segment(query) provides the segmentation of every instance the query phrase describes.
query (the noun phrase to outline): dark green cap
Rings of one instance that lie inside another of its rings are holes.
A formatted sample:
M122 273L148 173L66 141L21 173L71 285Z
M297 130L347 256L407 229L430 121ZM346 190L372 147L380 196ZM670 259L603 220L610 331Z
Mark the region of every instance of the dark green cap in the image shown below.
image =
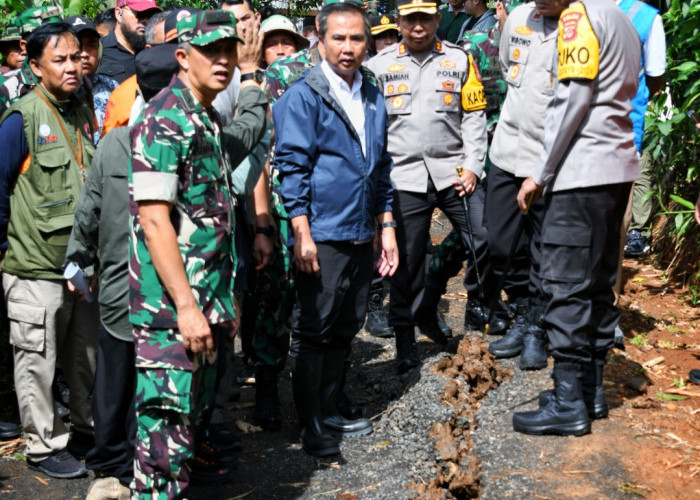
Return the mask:
M244 41L236 34L236 21L232 12L221 10L207 10L195 13L182 19L177 23L178 41L180 43L188 42L192 45L199 46L203 46L222 39L232 38L242 43Z
M363 9L366 7L365 2L362 0L324 0L323 5L323 7L326 7L330 5L343 3L352 4L357 6Z
M18 24L22 34L22 36L27 35L43 24L45 24L62 21L62 16L63 12L61 8L53 5L51 6L35 7L22 12L18 17Z

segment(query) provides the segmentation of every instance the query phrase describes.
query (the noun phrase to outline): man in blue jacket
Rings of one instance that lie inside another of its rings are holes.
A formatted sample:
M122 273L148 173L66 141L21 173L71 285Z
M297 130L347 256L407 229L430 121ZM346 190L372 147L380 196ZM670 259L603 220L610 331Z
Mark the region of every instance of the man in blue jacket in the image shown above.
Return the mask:
M387 151L387 122L383 96L362 75L359 69L365 57L371 37L369 21L358 0L327 0L319 16L320 47L325 51L325 59L286 91L273 109L276 136L275 165L279 171L280 190L293 227L296 273L296 300L293 313L292 350L294 398L303 434L303 445L306 452L320 457L339 453L336 437L363 435L372 431L371 423L367 419L346 420L336 411L336 397L342 381L344 356L364 320L373 262L373 240L378 236L382 250L378 266L381 275L392 275L398 264L398 254L391 205L393 200L390 176L392 161Z

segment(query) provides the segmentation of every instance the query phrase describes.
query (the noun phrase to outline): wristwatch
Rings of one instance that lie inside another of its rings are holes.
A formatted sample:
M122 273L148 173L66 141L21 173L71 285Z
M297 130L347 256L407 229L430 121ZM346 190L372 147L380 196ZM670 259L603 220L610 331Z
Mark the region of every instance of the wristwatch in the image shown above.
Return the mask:
M396 228L397 226L397 224L395 220L391 220L393 221L385 222L384 222L379 225L380 229L391 228Z
M270 225L265 227L261 227L257 226L255 230L256 234L261 234L265 235L269 237L273 237L275 232L275 230L274 226Z
M262 70L257 69L253 72L247 72L241 75L241 80L240 78L241 83L249 80L253 80L258 84L262 83L264 74Z

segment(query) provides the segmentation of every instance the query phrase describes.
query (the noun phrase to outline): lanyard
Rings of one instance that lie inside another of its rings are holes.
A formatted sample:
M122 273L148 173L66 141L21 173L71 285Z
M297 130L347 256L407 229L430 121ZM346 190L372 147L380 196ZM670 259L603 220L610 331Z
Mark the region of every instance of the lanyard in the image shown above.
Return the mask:
M55 108L35 86L35 91L47 105L53 113L59 124L65 138L68 143L77 162L81 170L82 178L82 182L85 183L86 173L82 159L82 148L81 131L76 128L77 136L77 152L63 124L63 120L59 116Z

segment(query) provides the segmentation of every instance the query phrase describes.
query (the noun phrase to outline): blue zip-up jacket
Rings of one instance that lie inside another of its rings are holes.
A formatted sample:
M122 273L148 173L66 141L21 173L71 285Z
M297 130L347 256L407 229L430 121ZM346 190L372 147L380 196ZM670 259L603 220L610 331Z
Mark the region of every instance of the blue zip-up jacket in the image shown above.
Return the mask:
M356 241L371 240L375 234L375 216L391 210L393 195L390 173L393 163L387 149L387 116L383 98L380 92L363 77L362 92L365 115L366 155L363 154L359 137L342 107L330 94L330 85L318 64L287 90L273 108L275 131L275 167L279 170L280 191L290 218L307 214L313 241L317 242L332 241Z

